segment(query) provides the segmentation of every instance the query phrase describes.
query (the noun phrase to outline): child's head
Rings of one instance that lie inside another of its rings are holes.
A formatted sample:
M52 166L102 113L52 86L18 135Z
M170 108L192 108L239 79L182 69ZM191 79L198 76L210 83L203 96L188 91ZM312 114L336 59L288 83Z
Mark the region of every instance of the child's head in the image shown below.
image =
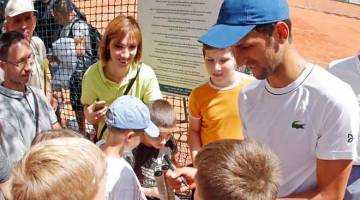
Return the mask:
M155 138L159 136L159 130L153 122L151 121L148 107L138 98L127 95L123 95L116 99L110 106L106 114L105 121L109 129L109 134L107 139L107 143L113 145L120 145L124 148L131 149L137 146L140 142L140 140L144 133L150 137L154 137Z
M106 164L105 157L100 149L94 144L87 139L79 138L58 138L44 141L43 141L31 147L14 169L13 174L12 187L11 191L13 198L18 200L39 199L75 199L80 200L105 199L105 176Z
M72 137L81 138L83 137L81 134L69 129L51 129L53 130L44 131L35 136L35 137L32 141L31 145L34 145L40 142L48 140L57 138Z
M198 154L194 160L198 170L195 179L197 187L195 196L197 200L205 199L220 200L235 200L239 199L246 200L275 200L277 196L279 183L280 170L279 161L276 155L271 152L268 148L255 142L247 140L226 139L213 142L205 146Z
M159 137L153 138L155 137L150 137L146 135L143 138L143 143L148 144L155 148L159 149L165 146L166 142L171 138L173 129L176 124L176 114L173 107L172 106L169 102L165 100L160 99L154 101L149 105L149 109L151 117L151 121L160 129L160 133Z
M220 49L211 47L206 45L203 45L203 53L205 65L205 67L208 73L213 84L220 87L228 86L232 84L235 78L235 71L236 65L237 67L236 61L231 48Z

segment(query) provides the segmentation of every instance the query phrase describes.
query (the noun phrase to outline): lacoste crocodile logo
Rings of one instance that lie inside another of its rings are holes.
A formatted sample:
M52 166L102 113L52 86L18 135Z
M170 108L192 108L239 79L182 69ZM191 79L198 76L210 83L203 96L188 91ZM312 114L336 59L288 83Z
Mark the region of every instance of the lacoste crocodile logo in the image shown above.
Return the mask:
M292 128L299 129L304 129L304 125L306 124L302 124L298 122L300 121L293 121L292 124Z

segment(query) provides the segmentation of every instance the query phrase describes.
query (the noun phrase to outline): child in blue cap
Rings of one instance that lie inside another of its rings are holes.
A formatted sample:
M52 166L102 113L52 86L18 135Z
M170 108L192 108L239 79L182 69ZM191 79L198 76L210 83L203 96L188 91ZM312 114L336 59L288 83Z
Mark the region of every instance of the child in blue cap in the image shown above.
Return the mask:
M140 99L127 95L119 97L112 103L107 112L105 118L105 122L109 130L109 134L106 140L100 140L98 144L105 154L107 158L107 173L106 190L108 195L108 199L147 199L141 189L141 186L131 166L123 157L124 150L129 151L137 146L141 142L141 137L145 134L151 137L155 138L159 136L159 129L151 122L148 108Z

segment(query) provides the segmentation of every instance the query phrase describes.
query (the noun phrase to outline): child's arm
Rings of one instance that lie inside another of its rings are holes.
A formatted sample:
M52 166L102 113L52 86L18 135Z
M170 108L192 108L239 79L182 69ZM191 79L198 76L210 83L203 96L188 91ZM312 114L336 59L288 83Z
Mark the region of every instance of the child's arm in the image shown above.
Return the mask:
M195 118L189 117L189 121L188 138L188 143L190 150L191 154L191 158L194 165L195 158L198 152L201 148L201 140L200 136L201 124L201 119L197 119Z

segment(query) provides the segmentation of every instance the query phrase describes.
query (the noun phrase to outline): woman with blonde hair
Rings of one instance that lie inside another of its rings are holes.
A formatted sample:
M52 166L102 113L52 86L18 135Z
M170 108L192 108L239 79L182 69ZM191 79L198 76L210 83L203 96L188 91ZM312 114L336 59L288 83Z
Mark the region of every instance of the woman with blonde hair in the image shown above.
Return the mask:
M100 62L96 63L89 68L83 77L82 88L81 102L84 106L84 111L86 119L94 125L98 125L98 138L101 139L105 130L104 125L104 116L109 105L118 97L126 94L137 97L147 104L154 100L162 98L158 82L155 74L151 67L141 62L142 50L142 34L138 23L132 16L117 16L111 21L106 28L99 47Z

